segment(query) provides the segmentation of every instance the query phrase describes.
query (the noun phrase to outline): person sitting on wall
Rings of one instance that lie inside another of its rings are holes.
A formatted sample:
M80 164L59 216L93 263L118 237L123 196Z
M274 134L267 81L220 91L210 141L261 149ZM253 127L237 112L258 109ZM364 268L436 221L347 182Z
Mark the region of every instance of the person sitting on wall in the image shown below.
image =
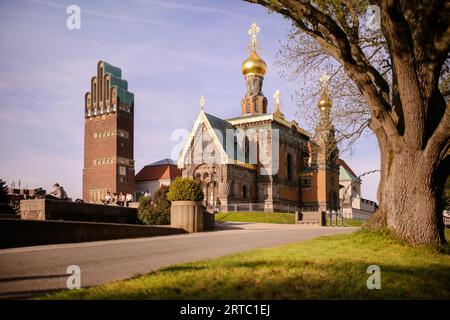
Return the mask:
M125 200L125 195L121 192L119 193L118 202L118 206L124 206Z
M118 201L117 194L115 193L113 193L113 195L111 199L110 205L116 206L118 205Z
M61 188L59 184L57 183L56 182L53 186L53 190L49 193L46 196L47 199L62 200L62 196L63 196Z
M133 197L131 193L127 193L125 199L126 207L128 207L130 202L133 202Z
M60 186L61 194L61 200L68 201L69 201L69 199L67 194L64 188L62 187L64 186Z
M108 190L103 201L104 204L106 205L110 204L112 199L111 195L109 191Z

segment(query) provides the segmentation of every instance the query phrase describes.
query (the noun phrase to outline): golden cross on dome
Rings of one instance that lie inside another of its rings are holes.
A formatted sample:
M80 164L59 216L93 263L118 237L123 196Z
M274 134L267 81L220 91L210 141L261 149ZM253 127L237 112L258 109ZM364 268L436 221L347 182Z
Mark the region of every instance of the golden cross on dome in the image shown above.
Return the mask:
M201 96L199 101L201 109L203 110L205 105L206 105L206 100L203 95Z
M256 23L252 23L252 24L249 30L248 29L248 33L251 37L251 46L253 50L256 50L257 42L257 34L260 30Z

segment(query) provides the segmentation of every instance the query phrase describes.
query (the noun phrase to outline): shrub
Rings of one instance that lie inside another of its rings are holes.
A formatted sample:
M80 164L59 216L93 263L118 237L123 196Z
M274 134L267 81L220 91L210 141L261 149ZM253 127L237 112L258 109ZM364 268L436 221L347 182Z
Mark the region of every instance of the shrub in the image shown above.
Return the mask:
M138 217L144 224L153 225L165 225L170 224L170 202L167 198L167 194L169 190L168 186L163 185L151 196L146 197L144 196L140 198L139 202L138 213Z
M169 191L167 196L170 201L202 201L204 197L200 184L191 179L187 178L178 177L170 186Z
M11 214L18 213L19 208L17 204L15 206L14 204L11 200L8 195L8 189L6 185L6 182L1 179L0 180L0 214Z

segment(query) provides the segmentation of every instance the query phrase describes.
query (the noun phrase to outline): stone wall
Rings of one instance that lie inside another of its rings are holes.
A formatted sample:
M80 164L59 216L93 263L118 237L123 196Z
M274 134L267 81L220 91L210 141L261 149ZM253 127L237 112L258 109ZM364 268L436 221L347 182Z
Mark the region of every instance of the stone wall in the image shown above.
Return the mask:
M145 226L105 223L78 222L56 221L38 221L26 220L0 219L0 248L6 248L41 245L82 242L119 239L160 236L180 234L186 233L184 230L167 226Z
M39 199L34 199L32 200L21 200L20 205L21 219L26 220L54 220L75 221L98 222L120 223L133 224L138 223L137 214L137 209L135 208L120 207L94 204L69 202L57 200Z

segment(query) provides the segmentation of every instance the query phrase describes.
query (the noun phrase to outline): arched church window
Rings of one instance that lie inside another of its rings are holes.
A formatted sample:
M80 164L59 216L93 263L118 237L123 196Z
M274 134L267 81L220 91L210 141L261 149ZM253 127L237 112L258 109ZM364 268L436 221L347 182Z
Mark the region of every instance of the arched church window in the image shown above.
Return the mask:
M250 100L247 100L246 103L246 113L250 113L251 112L250 107Z
M235 181L233 180L231 181L230 192L233 197L236 193L235 190Z
M246 185L243 185L242 190L242 195L243 199L247 199L247 189Z
M292 156L289 152L287 155L287 164L286 162L287 170L287 179L289 182L292 181Z
M237 160L237 151L238 147L237 142L237 138L235 135L234 140L234 150L233 159L236 160Z
M245 163L249 163L249 143L250 145L248 137L245 137Z

